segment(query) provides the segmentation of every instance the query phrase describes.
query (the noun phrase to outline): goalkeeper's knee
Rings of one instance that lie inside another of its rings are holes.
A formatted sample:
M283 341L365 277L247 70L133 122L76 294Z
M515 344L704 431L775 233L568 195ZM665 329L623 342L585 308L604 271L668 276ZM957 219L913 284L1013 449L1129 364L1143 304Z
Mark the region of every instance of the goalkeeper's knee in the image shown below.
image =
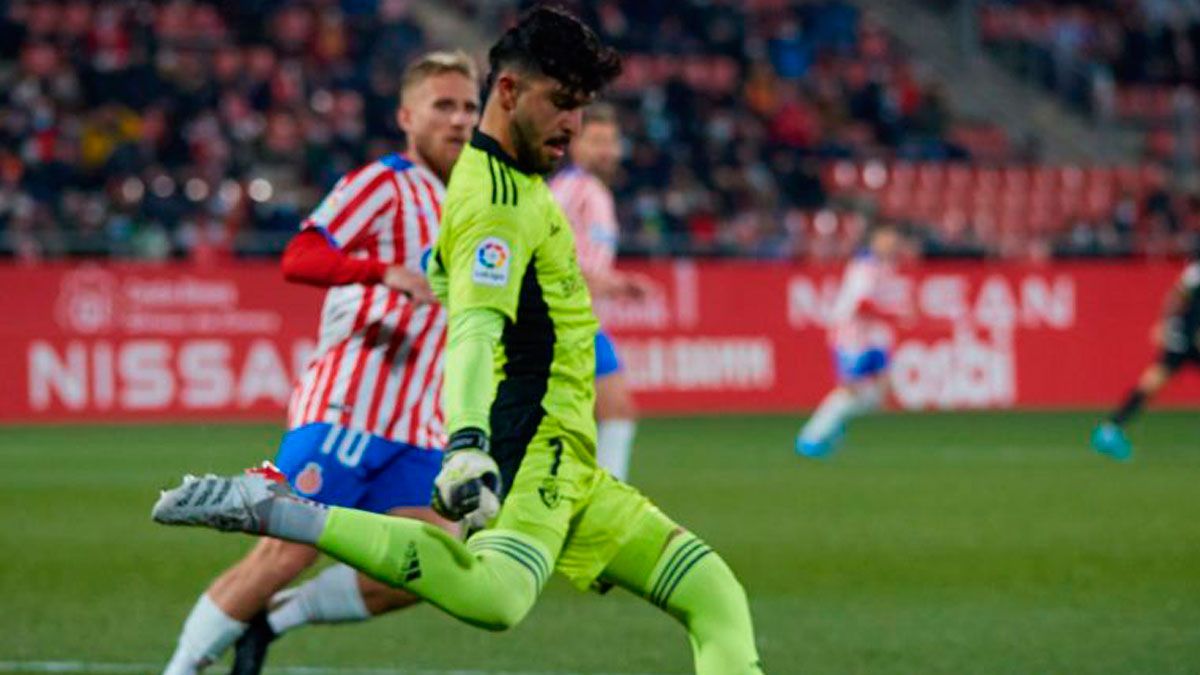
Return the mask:
M747 675L762 673L762 666L757 653L751 617L745 591L727 564L701 540L689 533L683 533L670 542L651 577L647 598L680 620L686 627L692 642L697 672L702 674Z
M750 622L747 596L744 589L723 559L714 553L698 560L692 568L684 571L674 587L669 597L664 598L662 607L681 620L691 630L727 630L732 627L749 627Z
M442 530L424 522L345 509L333 508L318 544L320 549L383 583L409 591L463 621L478 627L496 631L509 629L521 621L535 602L553 567L553 556L535 540L518 532L491 530L473 537L469 545L464 545Z

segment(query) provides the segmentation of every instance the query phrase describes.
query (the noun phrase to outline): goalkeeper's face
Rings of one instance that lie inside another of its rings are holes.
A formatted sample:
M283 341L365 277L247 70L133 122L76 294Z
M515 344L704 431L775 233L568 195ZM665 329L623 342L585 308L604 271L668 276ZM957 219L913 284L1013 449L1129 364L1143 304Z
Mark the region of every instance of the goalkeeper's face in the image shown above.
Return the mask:
M550 77L524 75L515 82L515 94L512 98L510 129L517 160L521 165L539 173L547 173L555 169L565 156L573 138L580 132L584 107L592 100L592 94L569 90Z
M398 124L406 134L409 154L425 164L445 181L463 148L469 140L471 131L478 122L479 112L478 89L472 79L458 72L447 72L428 76L403 93L403 101L398 113Z

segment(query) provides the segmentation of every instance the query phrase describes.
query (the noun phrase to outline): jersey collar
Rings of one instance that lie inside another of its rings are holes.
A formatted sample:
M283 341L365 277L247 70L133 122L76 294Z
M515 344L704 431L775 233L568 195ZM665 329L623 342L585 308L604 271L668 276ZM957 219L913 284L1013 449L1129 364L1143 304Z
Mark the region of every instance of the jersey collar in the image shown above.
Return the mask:
M470 142L471 146L492 155L503 162L520 172L526 174L533 174L534 172L528 171L517 162L517 160L504 150L498 141L493 137L475 128Z

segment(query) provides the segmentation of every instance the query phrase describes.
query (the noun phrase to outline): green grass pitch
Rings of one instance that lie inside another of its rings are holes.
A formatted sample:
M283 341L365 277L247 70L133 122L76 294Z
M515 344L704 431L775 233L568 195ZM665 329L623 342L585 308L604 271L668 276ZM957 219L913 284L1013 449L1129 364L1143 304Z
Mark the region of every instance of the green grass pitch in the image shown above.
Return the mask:
M842 453L825 462L801 461L790 448L797 420L780 416L645 420L639 434L633 479L669 513L713 543L740 575L751 597L763 657L771 674L1179 674L1200 672L1200 414L1178 412L1153 414L1133 426L1136 460L1123 466L1101 458L1086 448L1091 413L887 415L856 424ZM241 536L154 526L147 513L158 491L184 472L233 471L272 454L279 431L269 424L141 427L4 428L0 439L0 672L45 672L48 661L69 661L96 672L149 672L168 657L184 615L206 582L251 543ZM467 629L425 606L360 626L306 628L275 644L272 665L430 673L472 672L680 674L690 672L685 636L677 624L628 594L584 595L555 580L525 623L506 635Z

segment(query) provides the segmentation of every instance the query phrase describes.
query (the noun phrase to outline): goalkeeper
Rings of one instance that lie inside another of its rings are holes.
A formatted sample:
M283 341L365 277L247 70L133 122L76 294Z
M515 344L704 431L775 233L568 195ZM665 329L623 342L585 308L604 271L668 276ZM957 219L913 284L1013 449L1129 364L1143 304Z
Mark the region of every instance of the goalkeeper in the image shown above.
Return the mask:
M589 29L563 10L538 7L527 14L491 48L489 91L480 127L456 164L447 191L440 234L430 262L430 281L450 313L444 395L451 434L443 467L435 482L434 508L473 527L489 525L463 544L441 530L418 521L314 504L292 497L260 476L190 479L162 496L153 513L157 521L247 531L310 544L379 580L407 590L469 624L497 631L515 626L532 607L553 569L582 589L620 586L640 595L680 620L689 632L697 674L748 675L762 673L744 592L726 563L702 541L667 518L642 495L597 467L593 346L597 323L576 258L572 230L541 177L561 161L591 98L620 72L620 58Z

